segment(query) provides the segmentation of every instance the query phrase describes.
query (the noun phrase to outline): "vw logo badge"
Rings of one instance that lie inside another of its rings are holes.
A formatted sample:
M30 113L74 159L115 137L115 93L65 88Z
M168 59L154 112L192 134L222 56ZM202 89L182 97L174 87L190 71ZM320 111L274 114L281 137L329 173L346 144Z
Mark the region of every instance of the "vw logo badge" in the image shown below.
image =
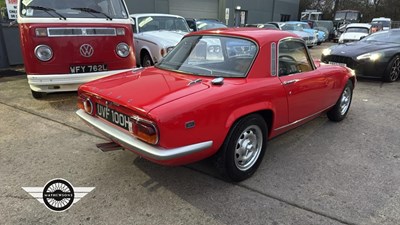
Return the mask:
M80 54L85 57L91 57L93 55L94 51L93 47L91 45L87 44L83 44L82 46L81 44L80 50Z

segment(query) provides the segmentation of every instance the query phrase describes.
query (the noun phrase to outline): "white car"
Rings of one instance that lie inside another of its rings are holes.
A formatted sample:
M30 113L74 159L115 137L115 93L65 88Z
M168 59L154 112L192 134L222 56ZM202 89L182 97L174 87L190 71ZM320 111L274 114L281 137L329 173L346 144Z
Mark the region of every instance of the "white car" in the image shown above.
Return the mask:
M390 18L380 17L378 18L374 18L373 17L372 22L377 22L382 24L382 26L383 30L387 30L391 29L391 26L392 22Z
M178 15L162 14L132 14L131 17L134 21L133 30L134 30L135 52L137 64L143 67L151 66L160 61L167 53L171 51L182 38L185 35L190 32L190 30L184 18Z
M345 43L349 42L358 41L364 37L370 34L371 34L371 24L363 23L351 23L346 26L344 33L342 33L339 39L339 43Z

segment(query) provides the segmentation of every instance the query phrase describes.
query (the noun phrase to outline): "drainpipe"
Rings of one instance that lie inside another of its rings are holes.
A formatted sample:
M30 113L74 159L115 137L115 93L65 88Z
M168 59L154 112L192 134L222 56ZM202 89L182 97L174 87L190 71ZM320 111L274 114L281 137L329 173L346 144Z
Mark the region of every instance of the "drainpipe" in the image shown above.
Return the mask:
M271 21L276 21L274 20L275 8L275 0L273 0L272 3L272 12Z

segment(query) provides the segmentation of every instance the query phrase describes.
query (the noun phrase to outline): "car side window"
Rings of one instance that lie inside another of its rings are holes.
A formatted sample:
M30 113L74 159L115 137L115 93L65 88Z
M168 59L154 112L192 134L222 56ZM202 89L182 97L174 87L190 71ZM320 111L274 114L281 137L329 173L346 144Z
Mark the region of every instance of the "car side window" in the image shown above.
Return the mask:
M195 21L189 20L187 20L188 25L190 29L193 29L191 30L196 31L196 25Z
M284 76L313 70L313 67L310 58L308 54L307 48L303 42L296 40L288 39L290 40L284 40L279 43L278 64L279 71L278 72L279 76Z

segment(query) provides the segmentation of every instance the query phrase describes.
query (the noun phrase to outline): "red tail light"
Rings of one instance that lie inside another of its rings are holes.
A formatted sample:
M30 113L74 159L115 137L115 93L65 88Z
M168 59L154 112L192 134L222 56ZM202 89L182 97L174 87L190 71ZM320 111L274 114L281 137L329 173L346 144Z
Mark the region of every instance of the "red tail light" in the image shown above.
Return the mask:
M141 118L137 116L133 116L132 115L131 120L129 127L130 132L136 137L150 144L156 145L158 142L159 137L158 136L158 132L157 128L153 122L149 121Z

